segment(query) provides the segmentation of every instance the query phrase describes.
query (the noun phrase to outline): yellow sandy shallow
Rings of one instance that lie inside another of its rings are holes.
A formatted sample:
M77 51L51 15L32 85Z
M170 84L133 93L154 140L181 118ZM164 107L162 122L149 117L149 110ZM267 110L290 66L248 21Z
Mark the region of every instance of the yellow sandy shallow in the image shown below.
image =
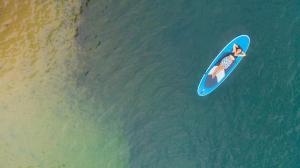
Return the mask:
M84 88L76 88L76 75L80 70L80 63L76 58L76 54L79 50L75 40L76 29L79 23L81 0L52 1L34 0L2 0L0 4L0 149L0 167L11 168L38 168L43 167L47 168L70 167L75 168L92 167L127 167L127 144L120 131L121 122L114 122L107 125L86 115L96 109L91 102L84 101L86 97Z

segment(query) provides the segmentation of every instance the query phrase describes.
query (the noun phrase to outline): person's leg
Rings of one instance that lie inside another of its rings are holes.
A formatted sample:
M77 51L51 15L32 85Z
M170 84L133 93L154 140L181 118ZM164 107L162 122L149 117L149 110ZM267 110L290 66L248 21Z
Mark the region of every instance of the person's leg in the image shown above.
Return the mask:
M221 71L225 69L224 68L222 65L218 65L220 66L217 66L212 74L212 77L213 79L216 75L217 74Z

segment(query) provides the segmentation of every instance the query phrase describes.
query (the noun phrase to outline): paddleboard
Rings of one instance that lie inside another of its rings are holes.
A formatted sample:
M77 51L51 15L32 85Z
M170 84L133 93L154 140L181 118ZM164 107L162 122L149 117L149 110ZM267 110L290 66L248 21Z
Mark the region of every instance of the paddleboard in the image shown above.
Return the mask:
M227 69L223 70L216 74L215 78L212 78L211 74L213 73L215 69L219 64L226 54L232 52L233 46L235 44L242 48L243 52L246 53L249 47L250 43L250 39L248 35L241 35L235 38L225 46L212 62L202 77L197 90L199 96L205 96L211 93L212 92L222 84L225 80L237 66L243 58L242 56L238 56L233 62Z

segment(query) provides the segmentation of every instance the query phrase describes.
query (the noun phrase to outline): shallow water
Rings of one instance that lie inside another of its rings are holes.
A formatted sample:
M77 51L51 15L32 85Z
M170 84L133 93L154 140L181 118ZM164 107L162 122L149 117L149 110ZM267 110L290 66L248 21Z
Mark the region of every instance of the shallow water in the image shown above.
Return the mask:
M132 0L100 1L32 1L2 1L0 7L4 10L0 16L0 46L1 50L0 89L0 112L1 116L0 127L0 167L135 167L173 167L299 167L300 147L300 78L299 74L300 60L297 54L300 48L300 1L293 0L288 2L276 0L262 2L255 0L240 1L230 0L225 2L201 0L141 1ZM202 75L213 59L228 42L239 34L248 34L251 38L251 44L246 57L227 80L210 95L203 97L197 96L197 86Z
M97 167L123 167L127 162L127 147L126 142L117 120L112 123L106 123L103 118L95 118L86 114L97 110L99 114L107 109L96 107L86 100L85 88L77 87L75 75L80 67L77 57L79 47L75 39L79 24L81 3L77 1L16 1L1 1L0 6L1 10L0 21L1 25L0 36L1 65L0 76L1 81L0 86L0 119L0 167L11 168L30 168Z

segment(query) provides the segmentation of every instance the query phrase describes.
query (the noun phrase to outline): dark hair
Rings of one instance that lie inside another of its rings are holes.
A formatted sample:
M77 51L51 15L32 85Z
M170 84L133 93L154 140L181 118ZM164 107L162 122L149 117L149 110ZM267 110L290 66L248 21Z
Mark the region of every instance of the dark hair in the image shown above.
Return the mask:
M237 49L241 49L243 52L243 48L238 45L237 44Z

